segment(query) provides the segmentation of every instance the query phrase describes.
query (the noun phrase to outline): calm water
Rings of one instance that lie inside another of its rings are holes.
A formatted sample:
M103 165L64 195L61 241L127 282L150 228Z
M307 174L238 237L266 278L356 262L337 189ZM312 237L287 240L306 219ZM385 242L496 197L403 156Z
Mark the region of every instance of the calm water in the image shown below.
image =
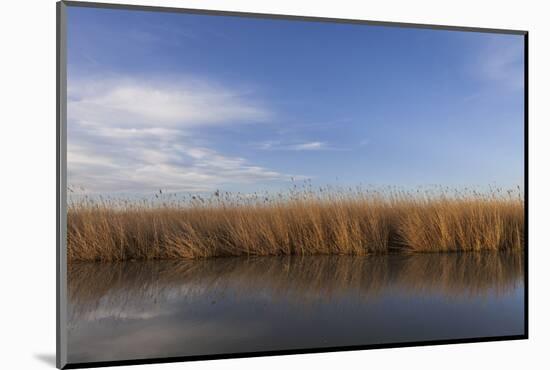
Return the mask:
M397 255L364 257L288 257L224 258L201 261L126 262L109 264L87 263L71 265L69 271L69 362L103 361L319 347L323 347L523 334L523 255L506 253L458 254Z

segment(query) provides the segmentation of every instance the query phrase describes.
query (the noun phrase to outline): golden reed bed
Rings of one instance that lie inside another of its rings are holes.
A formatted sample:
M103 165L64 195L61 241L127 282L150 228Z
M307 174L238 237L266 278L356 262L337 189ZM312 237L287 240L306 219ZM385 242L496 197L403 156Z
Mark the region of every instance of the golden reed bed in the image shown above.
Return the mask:
M493 190L488 192L446 190L406 192L391 189L387 191L312 189L305 188L285 194L230 195L217 192L207 199L195 196L183 200L157 193L155 202L87 198L71 202L68 209L68 261L119 261L135 259L173 259L227 256L307 255L360 255L399 252L436 252L498 250L522 250L524 242L524 202L520 191Z

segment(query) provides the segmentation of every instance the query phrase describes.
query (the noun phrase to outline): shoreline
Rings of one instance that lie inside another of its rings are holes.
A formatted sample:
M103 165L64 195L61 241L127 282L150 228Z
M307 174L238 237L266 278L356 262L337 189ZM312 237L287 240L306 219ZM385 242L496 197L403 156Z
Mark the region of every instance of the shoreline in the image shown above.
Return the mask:
M68 264L108 264L131 263L160 262L189 262L198 261L205 262L217 260L223 260L240 259L249 261L258 259L271 258L289 259L314 258L361 258L393 256L397 256L410 257L422 255L429 255L434 256L439 255L443 256L460 255L467 255L512 254L523 254L526 247L516 247L518 248L495 250L490 249L470 250L438 251L404 251L384 252L361 254L293 254L261 255L254 254L246 255L224 255L204 257L153 258L145 259L95 260L68 260Z

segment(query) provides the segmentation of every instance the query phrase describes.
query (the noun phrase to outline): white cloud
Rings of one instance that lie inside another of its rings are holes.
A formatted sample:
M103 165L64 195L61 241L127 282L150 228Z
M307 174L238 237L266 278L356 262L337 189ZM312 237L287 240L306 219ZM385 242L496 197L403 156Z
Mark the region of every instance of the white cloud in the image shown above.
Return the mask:
M68 114L72 119L91 125L97 124L102 125L107 124L111 127L136 129L142 127L150 128L169 127L186 127L229 124L234 122L243 123L255 123L264 121L269 117L269 113L257 103L250 102L244 94L216 85L199 81L177 78L173 81L152 81L123 78L94 80L80 80L70 81L68 90L69 98Z
M329 147L325 142L315 141L302 142L289 144L290 143L283 143L279 141L264 141L256 145L257 148L264 150L292 151L305 151L328 150L334 150L334 148Z
M291 146L292 149L297 150L318 150L322 149L327 146L326 145L325 143L321 142L305 142L307 143L302 143Z
M201 128L214 126L262 123L270 116L265 108L242 93L220 86L178 78L171 82L152 80L138 80L127 78L112 78L108 79L69 81L68 122L68 183L77 188L82 187L93 192L149 192L162 188L171 191L207 191L231 183L241 184L287 179L289 176L249 163L246 159L222 154L198 142L196 137Z
M480 54L477 61L477 73L481 79L495 83L502 87L514 90L522 89L524 86L524 60L523 37L510 35L496 35L491 37L486 47Z

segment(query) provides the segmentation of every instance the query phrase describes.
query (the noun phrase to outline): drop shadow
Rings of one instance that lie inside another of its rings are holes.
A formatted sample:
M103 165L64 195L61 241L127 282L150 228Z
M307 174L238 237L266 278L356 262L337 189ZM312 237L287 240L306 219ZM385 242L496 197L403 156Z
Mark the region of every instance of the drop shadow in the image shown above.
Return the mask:
M34 357L44 363L53 367L56 367L56 355L54 354L49 353L47 354L34 354Z

